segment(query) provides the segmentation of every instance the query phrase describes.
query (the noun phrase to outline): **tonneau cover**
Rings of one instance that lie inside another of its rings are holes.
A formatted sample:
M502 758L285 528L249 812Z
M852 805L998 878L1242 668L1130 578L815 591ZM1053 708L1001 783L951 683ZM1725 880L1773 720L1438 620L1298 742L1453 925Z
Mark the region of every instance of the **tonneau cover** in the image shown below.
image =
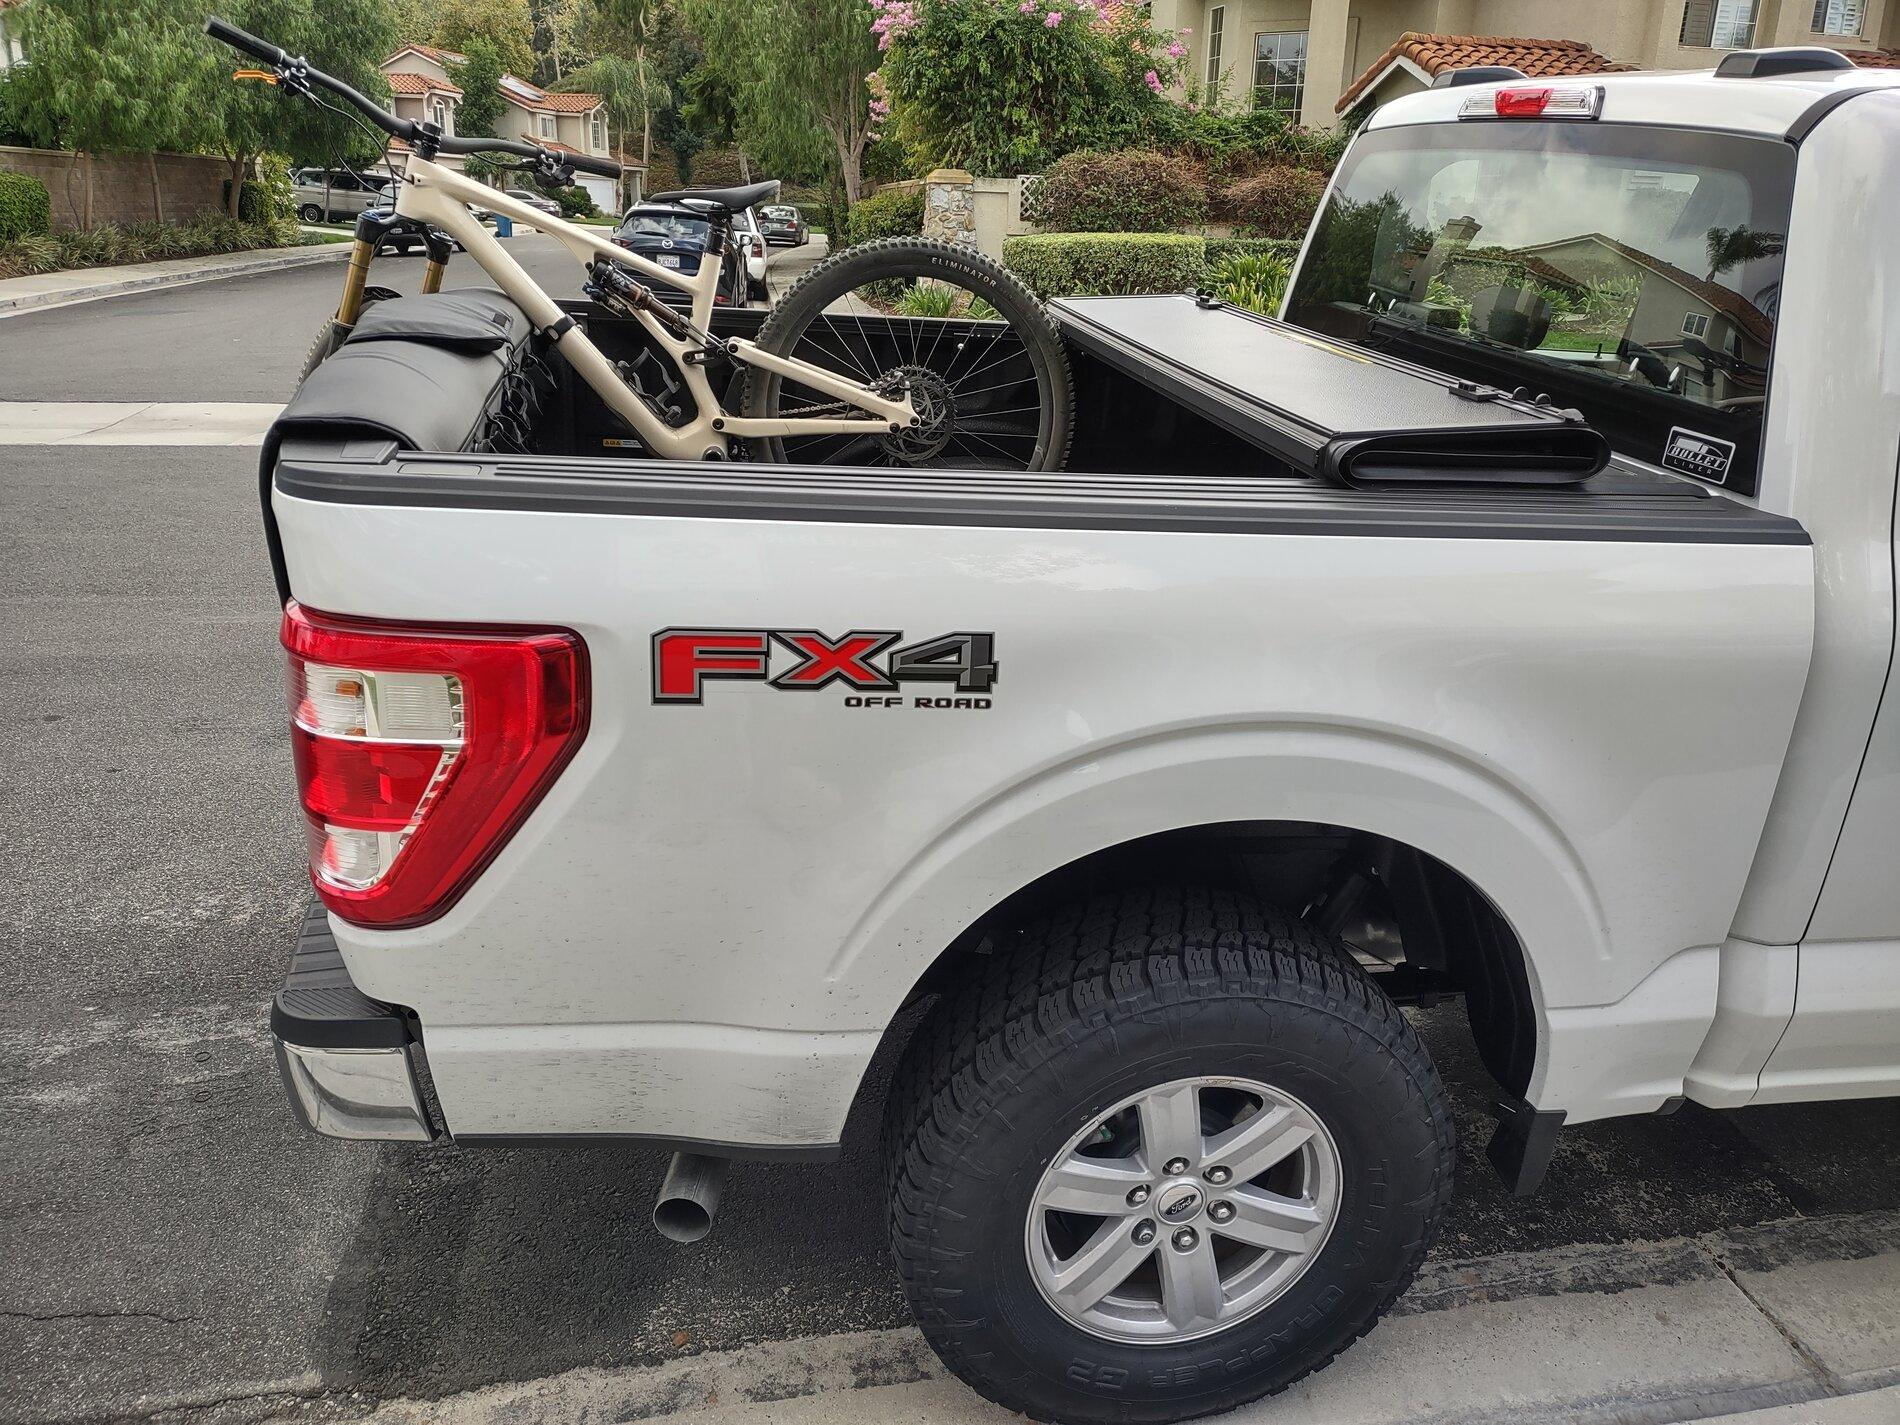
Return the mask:
M1065 338L1084 351L1309 474L1347 486L1403 483L1545 485L1579 483L1604 468L1609 444L1577 414L1452 377L1376 352L1347 345L1248 310L1183 294L1057 298L1049 307Z

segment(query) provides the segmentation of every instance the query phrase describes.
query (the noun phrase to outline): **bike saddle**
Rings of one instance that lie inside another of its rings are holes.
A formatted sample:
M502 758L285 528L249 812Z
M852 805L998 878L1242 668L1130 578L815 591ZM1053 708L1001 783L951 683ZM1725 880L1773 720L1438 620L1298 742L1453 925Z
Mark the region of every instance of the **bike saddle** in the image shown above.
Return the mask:
M684 189L648 195L641 201L652 203L672 203L693 202L706 203L731 211L739 211L777 196L781 185L777 179L750 185L715 189Z

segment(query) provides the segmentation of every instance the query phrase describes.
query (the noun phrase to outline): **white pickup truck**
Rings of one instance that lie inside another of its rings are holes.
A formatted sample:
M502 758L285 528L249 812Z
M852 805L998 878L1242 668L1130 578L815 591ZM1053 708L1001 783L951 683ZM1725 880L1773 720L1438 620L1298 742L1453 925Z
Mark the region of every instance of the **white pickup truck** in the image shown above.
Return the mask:
M1372 1328L1431 1244L1452 1187L1453 1135L1440 1079L1399 1005L1458 994L1499 1100L1492 1161L1519 1192L1538 1184L1561 1126L1616 1115L1900 1092L1900 709L1885 698L1895 647L1895 492L1900 453L1900 81L1816 51L1732 55L1717 73L1529 81L1467 74L1379 110L1351 145L1309 234L1282 315L1318 351L1445 372L1469 400L1549 397L1608 439L1608 466L1582 482L1529 484L1425 461L1405 479L1325 480L1244 439L1237 389L1273 391L1275 372L1194 367L1207 302L1153 297L1142 337L1081 301L1054 304L1076 370L1075 454L1062 475L643 460L557 361L452 353L475 396L438 374L425 401L393 379L379 410L327 408L313 376L268 443L262 485L290 658L296 758L319 898L272 1014L287 1086L310 1127L344 1139L643 1139L679 1149L656 1220L683 1239L709 1227L726 1158L828 1156L882 1049L897 1062L884 1113L895 1260L925 1336L976 1390L1041 1420L1168 1422L1284 1388ZM616 339L611 316L575 305L598 343Z

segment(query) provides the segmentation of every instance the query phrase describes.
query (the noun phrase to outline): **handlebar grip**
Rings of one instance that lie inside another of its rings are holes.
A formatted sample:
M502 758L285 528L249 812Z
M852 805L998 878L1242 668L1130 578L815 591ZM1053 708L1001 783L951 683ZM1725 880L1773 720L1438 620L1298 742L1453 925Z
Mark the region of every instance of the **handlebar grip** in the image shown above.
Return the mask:
M215 16L208 16L203 24L204 31L213 38L273 66L281 65L287 57L283 50Z
M623 168L619 163L609 160L571 154L560 155L563 162L577 171L612 179L617 179L622 176Z

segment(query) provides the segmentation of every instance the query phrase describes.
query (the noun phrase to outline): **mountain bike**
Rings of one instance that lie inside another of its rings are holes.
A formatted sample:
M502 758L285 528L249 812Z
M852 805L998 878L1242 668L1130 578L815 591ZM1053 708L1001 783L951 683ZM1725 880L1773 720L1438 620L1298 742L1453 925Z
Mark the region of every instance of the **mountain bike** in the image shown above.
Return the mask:
M958 246L919 238L883 239L841 251L817 265L776 304L753 337L713 335L709 326L733 214L777 195L777 182L652 195L702 214L708 226L705 255L692 275L661 265L577 224L548 216L440 161L450 155L505 154L546 183L570 186L577 172L618 179L619 163L523 141L450 135L433 122L404 119L306 61L213 16L204 22L207 34L271 67L238 73L352 119L320 94L335 96L381 133L386 165L392 140L405 146L390 215L359 226L338 311L312 356L318 361L352 329L371 294L366 278L381 240L392 230L424 238L430 251L424 293L439 290L451 243L461 246L652 455L674 459L756 458L812 464L942 466L1039 470L1061 468L1069 446L1073 401L1066 355L1049 317L1026 287L997 263ZM586 293L597 309L639 321L664 368L658 385L609 359L589 338L584 323L541 288L471 211L472 205L553 236L587 269ZM728 363L737 369L735 409L727 410L708 374Z

